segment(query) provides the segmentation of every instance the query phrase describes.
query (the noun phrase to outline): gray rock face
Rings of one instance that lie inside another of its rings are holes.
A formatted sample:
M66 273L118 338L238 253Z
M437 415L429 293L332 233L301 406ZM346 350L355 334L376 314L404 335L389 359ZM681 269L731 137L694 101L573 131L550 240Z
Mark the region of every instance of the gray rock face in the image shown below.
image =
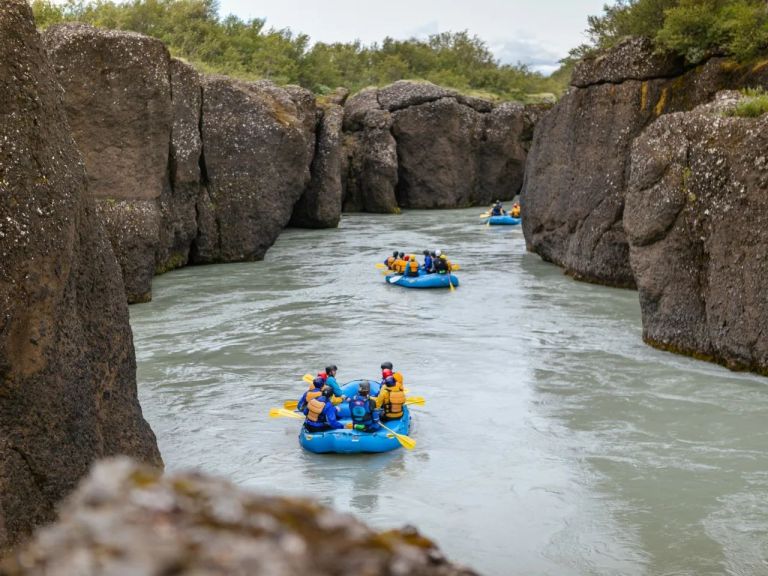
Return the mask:
M169 143L173 119L170 77L170 57L166 48L160 41L134 33L105 30L77 24L49 27L44 37L60 83L64 89L66 112L76 141L84 157L91 194L101 202L111 203L104 212L111 216L107 229L121 265L129 302L141 302L151 299L151 279L154 273L156 253L159 246L161 221L159 198L168 187ZM153 230L141 228L141 238L128 238L138 223L156 226Z
M40 531L36 539L0 569L1 576L67 575L92 576L118 573L139 576L166 574L209 576L228 574L268 574L272 576L297 576L309 573L324 576L416 574L426 576L473 576L474 572L448 562L432 542L412 528L375 532L351 516L339 514L312 501L262 496L246 492L227 482L200 475L176 475L163 478L124 459L101 463L66 504L57 523Z
M226 262L261 259L290 219L293 207L304 191L310 179L310 164L313 156L316 113L312 96L306 91L295 87L290 90L279 88L269 82L242 82L219 76L208 76L203 79L203 110L202 133L206 184L208 198L198 204L199 232L192 258L197 263Z
M496 106L490 102L465 96L429 83L400 81L384 88L364 90L346 101L344 118L346 162L345 210L396 212L400 207L417 208L446 208L485 204L497 199L511 199L520 191L523 179L523 169L534 122L539 114L528 113L524 106L508 103Z
M82 160L73 141L62 103L62 94L35 28L30 8L25 0L6 0L0 4L0 134L13 137L0 139L0 550L18 542L40 524L53 520L56 502L71 491L95 459L108 455L127 454L161 467L162 463L153 433L143 419L136 395L134 351L120 271L88 190Z
M198 73L190 66L176 59L170 61L171 99L173 118L170 142L169 179L161 194L159 202L162 219L160 225L160 237L155 260L155 273L161 273L187 264L192 244L197 235L197 223L196 204L202 192L200 166L202 143L200 132L202 89Z
M619 83L629 80L648 80L652 79L677 76L683 73L684 69L682 59L674 56L656 54L651 40L639 37L632 37L624 40L610 50L594 57L586 58L577 64L574 69L571 84L581 88L602 83Z
M740 97L737 93L723 93L714 104L697 108L693 112L665 115L654 123L633 143L631 173L623 221L630 244L630 257L640 293L644 338L650 345L723 363L733 369L746 369L768 374L768 222L768 155L768 115L753 119L723 117L722 112L731 108Z
M675 78L666 77L676 69L674 65L653 59L643 41L625 42L602 57L582 63L571 90L536 127L533 144L527 161L522 200L523 229L528 249L537 253L544 259L557 264L578 279L621 287L634 287L635 283L629 263L629 250L622 222L629 167L629 155L632 142L649 124L662 114L688 110L711 99L722 86L750 84L759 71L744 70L718 59Z
M311 167L311 178L309 186L295 206L290 222L292 226L311 228L323 228L336 227L340 221L342 204L342 134L343 108L338 105L330 104L321 109L321 118L318 123L315 152Z

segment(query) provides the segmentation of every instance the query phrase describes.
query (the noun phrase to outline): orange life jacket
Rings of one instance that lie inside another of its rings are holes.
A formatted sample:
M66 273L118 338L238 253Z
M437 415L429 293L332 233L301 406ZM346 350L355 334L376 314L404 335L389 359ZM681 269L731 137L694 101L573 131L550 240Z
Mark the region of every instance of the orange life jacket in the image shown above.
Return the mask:
M386 400L384 404L386 418L395 419L402 417L403 413L403 406L406 399L405 394L398 384L395 387L386 389L388 393Z
M398 259L394 261L392 268L395 272L402 273L405 263L402 259L398 258Z
M319 389L313 386L310 389L306 394L306 400L304 400L308 403L312 400L321 396L323 392Z
M308 410L307 419L313 422L319 423L324 421L325 419L324 417L321 421L320 418L325 407L326 403L319 400L315 397L308 401Z
M513 217L517 217L520 215L520 211L521 209L519 205L514 205L511 210L511 214Z
M395 257L391 256L387 258L386 264L388 268L392 269L395 261Z
M418 262L414 259L413 259L408 262L408 264L410 267L410 272L414 275L418 274L419 266Z

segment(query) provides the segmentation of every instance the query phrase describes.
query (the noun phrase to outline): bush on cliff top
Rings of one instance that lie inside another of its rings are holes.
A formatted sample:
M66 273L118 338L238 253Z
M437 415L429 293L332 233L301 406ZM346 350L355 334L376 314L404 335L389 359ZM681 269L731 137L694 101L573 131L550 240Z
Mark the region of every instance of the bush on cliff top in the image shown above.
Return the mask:
M659 50L675 53L685 57L689 63L698 63L712 53L729 54L740 60L747 60L768 48L768 3L764 0L617 0L614 5L605 5L603 15L590 17L587 31L591 42L572 50L572 57L580 57L592 51L609 48L626 36L643 36L652 39Z
M217 0L131 0L122 2L111 0L31 0L38 26L43 28L56 23L78 21L105 28L138 32L161 39L174 55L183 57L205 72L215 72L245 79L267 78L281 84L298 84L318 93L324 93L337 86L345 86L354 92L366 86L388 84L400 79L422 79L467 92L479 91L504 99L527 100L532 93L562 93L568 83L560 77L548 78L521 65L500 64L482 40L465 32L435 34L424 40L395 40L387 37L382 43L366 46L359 42L311 44L308 35L294 33L289 29L267 28L264 19L242 20L235 16L219 17Z

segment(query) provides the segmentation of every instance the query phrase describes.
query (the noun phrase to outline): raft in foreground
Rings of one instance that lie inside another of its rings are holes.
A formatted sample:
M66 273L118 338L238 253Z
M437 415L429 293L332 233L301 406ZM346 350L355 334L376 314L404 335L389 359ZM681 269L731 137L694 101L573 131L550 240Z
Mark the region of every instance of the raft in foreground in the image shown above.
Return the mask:
M521 222L521 218L516 218L506 214L507 215L492 216L486 219L486 223L490 225L519 225Z
M353 430L348 428L318 432L309 432L302 426L299 436L299 442L302 447L311 452L318 453L378 453L390 451L401 447L399 442L392 432L382 429L372 433ZM389 421L384 424L399 434L407 435L410 429L410 413L408 407L403 406L404 414L400 420ZM362 381L358 380L345 385L341 388L345 396L352 396L356 394L358 385ZM339 418L343 424L351 422L348 406L345 402L339 406L340 411ZM380 385L374 381L370 381L372 395L378 395Z
M454 274L441 274L433 273L427 274L420 270L418 276L390 275L386 276L386 281L391 284L402 286L408 288L450 288L451 283L454 288L459 286L459 280Z

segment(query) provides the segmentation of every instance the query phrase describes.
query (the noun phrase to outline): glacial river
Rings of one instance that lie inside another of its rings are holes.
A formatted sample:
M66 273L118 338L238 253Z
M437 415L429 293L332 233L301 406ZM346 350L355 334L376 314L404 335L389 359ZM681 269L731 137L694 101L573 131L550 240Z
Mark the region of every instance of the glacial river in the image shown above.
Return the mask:
M138 361L139 393L144 413L156 433L168 470L199 468L253 489L315 498L382 528L412 524L436 541L450 558L491 576L526 575L768 575L768 380L651 349L643 344L637 293L578 283L526 251L520 228L481 226L477 209L450 211L410 211L401 216L345 215L339 230L286 230L263 262L187 268L154 279L153 302L130 307ZM403 372L410 392L426 397L426 407L414 409L416 450L369 456L313 455L298 447L296 421L268 418L269 408L299 397L305 387L300 377L335 362L339 381L377 377L385 359ZM412 290L387 285L374 265L395 248L418 250L440 247L462 266L458 291Z

